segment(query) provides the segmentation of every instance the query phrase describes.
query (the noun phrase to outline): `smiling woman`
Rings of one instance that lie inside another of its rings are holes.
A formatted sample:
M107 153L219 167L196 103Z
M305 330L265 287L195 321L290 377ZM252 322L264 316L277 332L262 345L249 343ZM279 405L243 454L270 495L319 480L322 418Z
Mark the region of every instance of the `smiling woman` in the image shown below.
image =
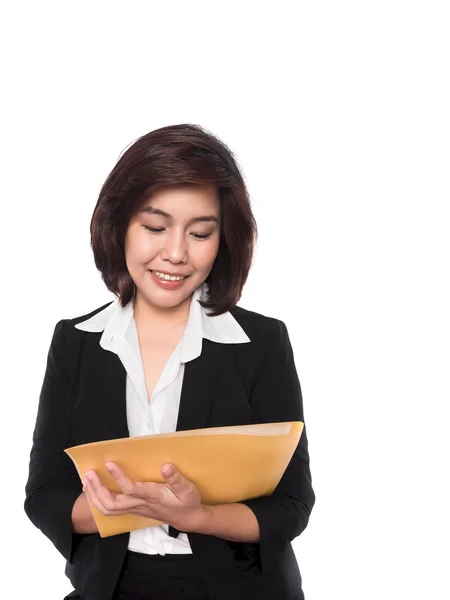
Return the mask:
M238 302L250 269L257 232L257 227L251 208L248 192L238 165L231 152L224 143L198 126L190 125L167 126L142 136L123 154L102 187L91 221L91 240L95 262L109 290L118 296L122 306L126 306L136 293L136 285L127 268L124 251L127 233L134 233L140 226L151 236L162 237L167 251L175 252L175 265L179 259L178 253L187 251L188 240L207 241L207 248L216 247L217 253L207 278L208 299L203 299L202 304L213 315L224 313ZM162 272L172 273L176 271L173 267L165 269L166 260L159 259L152 267L160 267ZM204 246L195 253L208 252ZM196 247L189 243L189 252ZM185 274L186 270L179 268L179 272Z
M75 589L68 597L85 600L180 599L213 600L303 600L302 583L291 541L305 529L315 501L310 472L306 426L291 461L273 494L232 504L205 506L196 485L183 475L182 465L159 464L164 482L134 481L114 461L106 465L122 492L111 492L93 469L82 474L82 481L64 449L76 445L116 438L231 425L304 420L301 390L285 323L237 306L252 262L256 228L246 187L235 159L224 143L199 126L186 124L165 127L142 136L122 155L102 187L91 220L91 244L96 264L107 287L116 299L82 316L57 322L50 346L33 439L25 503L27 516L54 544L67 561L66 572ZM105 515L135 514L158 520L163 524L101 539L92 512L94 507Z
M171 187L156 191L132 220L125 235L125 252L127 269L136 286L139 303L147 301L151 304L156 304L169 308L178 306L178 310L183 310L191 295L209 276L218 253L220 237L220 202L216 188L212 185L192 185ZM175 291L178 293L164 294L161 290Z

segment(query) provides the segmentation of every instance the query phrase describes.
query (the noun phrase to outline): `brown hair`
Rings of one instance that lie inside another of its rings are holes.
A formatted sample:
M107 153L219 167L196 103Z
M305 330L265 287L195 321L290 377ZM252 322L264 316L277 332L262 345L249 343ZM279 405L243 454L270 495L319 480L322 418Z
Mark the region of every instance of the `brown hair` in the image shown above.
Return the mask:
M217 186L221 213L220 240L218 253L213 267L206 281L209 289L208 300L201 303L212 315L221 314L234 307L239 300L251 266L257 234L257 226L251 209L249 195L237 162L229 148L215 136L200 126L191 124L181 124L163 127L148 133L137 139L122 155L102 186L93 214L90 227L91 242L95 263L108 289L120 299L121 306L126 306L134 297L137 288L126 267L124 247L125 235L132 218L155 191L169 186L187 184L212 184Z

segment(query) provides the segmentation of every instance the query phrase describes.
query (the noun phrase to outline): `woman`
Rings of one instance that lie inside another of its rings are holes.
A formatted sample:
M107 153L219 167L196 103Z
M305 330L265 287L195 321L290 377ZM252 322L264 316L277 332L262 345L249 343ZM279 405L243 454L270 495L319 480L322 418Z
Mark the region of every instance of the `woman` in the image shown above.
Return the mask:
M202 505L196 486L173 465L160 465L165 483L133 482L114 462L107 466L123 492L113 495L92 470L82 483L64 448L95 441L198 428L303 420L302 397L285 323L237 306L252 260L256 229L244 180L230 150L220 140L196 125L179 125L160 128L138 139L121 157L101 189L91 222L91 243L96 264L108 289L117 299L81 317L58 321L50 346L33 439L25 504L27 516L54 544L67 561L65 570L75 589L68 597L90 600L170 599L177 600L302 599L301 578L290 542L306 528L315 498L311 483L306 431L273 495L216 507ZM160 520L163 525L100 539L88 500L105 515L135 514Z

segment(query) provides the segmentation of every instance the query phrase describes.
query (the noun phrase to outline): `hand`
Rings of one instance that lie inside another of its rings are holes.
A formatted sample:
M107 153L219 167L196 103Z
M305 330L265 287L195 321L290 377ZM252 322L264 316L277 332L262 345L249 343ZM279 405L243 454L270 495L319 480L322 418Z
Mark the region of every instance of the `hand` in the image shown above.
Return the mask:
M90 470L83 481L83 490L93 505L103 514L107 516L116 516L126 514L132 514L161 521L186 532L198 530L207 515L206 507L202 505L200 494L196 486L179 472L174 465L164 465L160 471L166 483L146 482L133 482L116 463L107 463L107 468L121 489L122 493L111 492L102 482L94 470Z

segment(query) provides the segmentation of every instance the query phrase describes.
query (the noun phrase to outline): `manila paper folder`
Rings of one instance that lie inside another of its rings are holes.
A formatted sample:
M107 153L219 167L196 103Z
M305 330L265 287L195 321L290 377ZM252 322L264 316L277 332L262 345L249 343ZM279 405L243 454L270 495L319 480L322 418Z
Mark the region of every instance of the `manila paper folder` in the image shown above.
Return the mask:
M204 504L232 503L272 494L288 465L298 444L303 428L303 422L287 422L210 428L114 439L75 446L64 450L74 463L81 480L85 477L87 471L94 469L104 484L113 492L121 492L120 488L105 466L108 461L115 462L134 481L164 482L160 469L164 463L174 464L180 472L197 486ZM101 537L109 536L151 526L160 525L160 521L135 515L105 516L90 503L91 509Z

